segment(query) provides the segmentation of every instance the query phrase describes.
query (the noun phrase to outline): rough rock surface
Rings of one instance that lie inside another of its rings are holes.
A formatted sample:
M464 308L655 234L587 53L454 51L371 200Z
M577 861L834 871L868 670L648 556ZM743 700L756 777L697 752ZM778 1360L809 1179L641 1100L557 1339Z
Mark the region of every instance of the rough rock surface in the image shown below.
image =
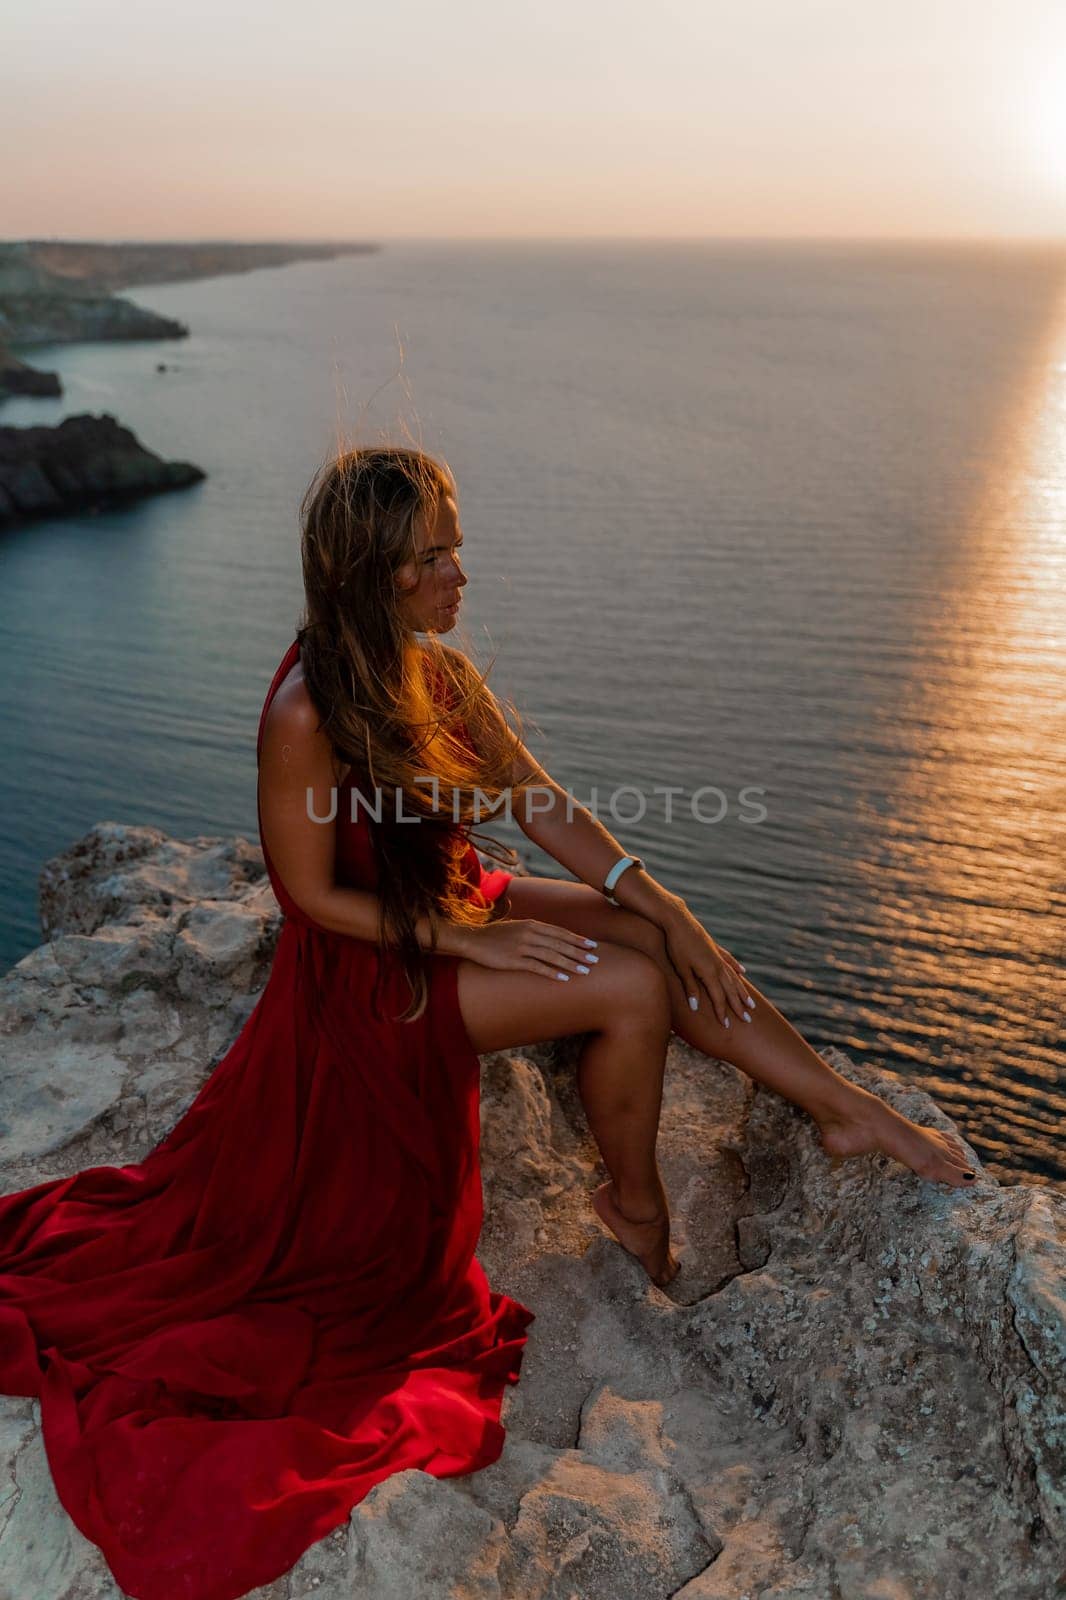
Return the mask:
M439 1480L414 1470L385 1481L282 1579L254 1593L265 1600L358 1595L367 1600L1048 1600L1066 1567L1063 1266L1066 1205L1054 1191L981 1179L975 1191L940 1191L881 1156L829 1166L808 1117L727 1065L672 1045L661 1126L661 1159L674 1210L682 1272L664 1294L601 1228L585 1197L602 1174L573 1085L574 1040L483 1059L483 1150L486 1220L479 1253L494 1283L536 1310L519 1385L505 1397L506 1447L498 1463L473 1477ZM46 869L41 882L44 943L0 979L0 1072L7 1127L0 1178L3 1193L95 1164L139 1161L177 1120L238 1032L265 980L280 918L257 847L242 839L174 841L156 830L102 823ZM118 1593L101 1558L58 1506L41 1443L37 1401L6 1396L0 1399L0 1592L22 1600L104 1600ZM832 1051L833 1065L924 1122L946 1124L931 1101Z
M166 461L144 448L133 434L107 413L99 417L81 414L64 419L58 426L0 427L0 529L37 518L105 508L160 491L188 486L205 479L203 470L188 462Z

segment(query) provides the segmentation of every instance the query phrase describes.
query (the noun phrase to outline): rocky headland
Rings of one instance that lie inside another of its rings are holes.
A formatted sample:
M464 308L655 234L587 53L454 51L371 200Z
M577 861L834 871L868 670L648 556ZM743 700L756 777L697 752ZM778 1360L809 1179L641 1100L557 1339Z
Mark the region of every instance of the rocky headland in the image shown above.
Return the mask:
M313 244L217 242L136 242L122 243L32 240L0 247L0 251L14 250L54 281L63 281L86 293L110 293L119 288L244 272L312 260L328 260L345 255L373 253L381 247L369 242L325 242Z
M312 244L168 243L109 244L62 241L21 241L0 244L0 403L8 396L58 396L63 392L59 374L36 369L13 354L14 349L54 343L182 338L190 332L183 323L157 314L113 293L122 287L242 272L377 250L369 243ZM0 453L0 529L39 516L93 507L201 480L206 474L187 463L163 461L146 450L111 418L80 417L69 418L58 428L4 429Z
M26 367L10 357L10 349L44 343L184 337L188 327L114 295L117 289L137 285L178 281L374 251L378 246L367 243L311 244L307 245L220 243L100 243L32 240L0 243L0 393L27 393ZM38 374L42 378L58 381L55 374Z
M87 414L68 417L56 427L0 427L0 529L33 519L87 510L100 511L162 490L185 487L204 480L204 471L188 462L166 461L143 447L130 430L120 426L114 417L106 413L98 418Z
M1050 1600L1066 1568L1066 1201L1052 1190L979 1178L976 1190L938 1190L882 1156L829 1165L808 1117L729 1066L672 1044L659 1140L683 1271L663 1293L602 1229L587 1200L602 1172L573 1083L574 1040L482 1058L482 1158L487 1213L479 1253L493 1283L536 1311L519 1385L506 1393L504 1455L481 1474L445 1480L412 1470L384 1481L284 1577L254 1593L265 1600L358 1594L365 1600L972 1600ZM41 881L42 944L0 979L0 1073L6 1126L0 1165L4 1193L97 1165L140 1161L180 1118L251 1012L266 977L281 921L258 847L243 839L172 840L157 829L102 823L45 868ZM0 1397L0 1565L7 1594L41 1600L118 1596L104 1563L55 1500L34 1399ZM919 1121L951 1126L928 1096L831 1050L832 1064Z

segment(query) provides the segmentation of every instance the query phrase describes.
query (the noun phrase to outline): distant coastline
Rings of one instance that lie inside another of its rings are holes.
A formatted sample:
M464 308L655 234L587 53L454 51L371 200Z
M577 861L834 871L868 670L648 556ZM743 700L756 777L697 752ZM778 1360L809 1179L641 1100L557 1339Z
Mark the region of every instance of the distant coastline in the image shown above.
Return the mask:
M116 243L46 240L0 242L0 405L10 396L58 398L63 392L60 374L37 369L13 353L43 344L186 337L190 329L114 293L122 288L244 272L379 250L372 242L308 244L191 242ZM0 427L0 528L67 511L99 509L116 502L200 481L205 473L188 463L163 462L111 418L68 417L59 428ZM77 472L71 472L71 438L78 442Z
M108 243L32 240L0 243L0 401L9 393L59 393L57 374L40 374L10 354L15 349L56 342L187 337L187 327L116 296L115 291L127 287L246 272L308 260L325 260L344 255L376 252L382 247L371 242L297 245L268 243ZM44 390L27 386L44 379L54 386Z

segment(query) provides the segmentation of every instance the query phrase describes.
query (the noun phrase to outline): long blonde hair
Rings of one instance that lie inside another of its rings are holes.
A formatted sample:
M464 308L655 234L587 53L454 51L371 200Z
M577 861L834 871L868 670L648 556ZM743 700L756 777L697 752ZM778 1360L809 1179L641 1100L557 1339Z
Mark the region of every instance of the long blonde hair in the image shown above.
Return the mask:
M322 465L300 504L301 555L306 608L297 631L304 679L336 757L382 797L381 820L369 822L379 873L379 985L389 956L399 959L413 995L399 1021L420 1017L429 997L425 956L415 935L418 917L428 916L435 949L441 919L471 925L488 921L492 911L473 902L459 866L478 808L496 803L509 787L521 739L521 722L511 700L502 705L469 659L428 634L421 644L400 612L399 568L417 557L417 518L432 527L441 496L455 492L448 468L416 448L375 445L348 450ZM496 859L515 865L516 853L488 836L478 836L482 848ZM403 815L420 817L419 826L396 821L398 794ZM433 775L439 780L439 805L432 785L414 780Z

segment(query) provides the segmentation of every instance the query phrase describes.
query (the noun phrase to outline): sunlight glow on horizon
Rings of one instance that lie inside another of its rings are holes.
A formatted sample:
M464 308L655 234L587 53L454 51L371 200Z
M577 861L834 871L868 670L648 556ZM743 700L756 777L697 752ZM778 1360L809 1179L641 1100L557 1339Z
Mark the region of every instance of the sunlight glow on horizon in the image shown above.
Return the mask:
M875 0L857 9L850 0L770 0L746 13L712 0L662 0L654 15L634 0L545 0L534 15L500 11L490 0L456 0L446 13L422 0L403 0L372 15L331 0L305 0L298 11L275 0L186 0L179 29L127 0L42 0L6 21L6 87L0 111L11 151L0 186L4 236L100 239L700 238L1050 240L1066 238L1066 14L1055 0L1017 0L1009 10L982 0Z
M1066 202L1066 72L1060 68L1054 72L1050 71L1034 88L1027 119L1027 123L1037 166L1042 168L1046 179L1057 191L1060 201Z

